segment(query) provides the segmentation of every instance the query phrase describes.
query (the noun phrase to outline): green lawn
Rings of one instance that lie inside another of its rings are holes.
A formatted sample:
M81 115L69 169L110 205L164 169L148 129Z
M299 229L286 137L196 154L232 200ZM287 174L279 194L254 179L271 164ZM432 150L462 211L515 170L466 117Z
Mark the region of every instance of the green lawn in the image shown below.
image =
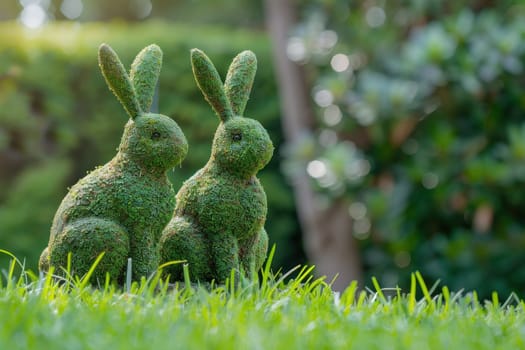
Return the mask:
M49 278L39 278L28 271L17 276L15 264L5 270L0 283L0 349L95 349L99 350L134 349L419 349L525 349L525 303L514 296L499 302L496 293L490 302L479 302L475 293L453 294L445 287L429 291L418 273L414 274L408 291L382 291L375 280L371 283L375 291L360 291L354 283L341 295L332 292L326 280L309 278L311 269L305 267L291 271L288 277L270 273L268 265L257 283L228 283L224 286L199 287L187 282L169 287L155 276L151 280L129 285L123 291L109 285L95 289L78 279L59 284Z

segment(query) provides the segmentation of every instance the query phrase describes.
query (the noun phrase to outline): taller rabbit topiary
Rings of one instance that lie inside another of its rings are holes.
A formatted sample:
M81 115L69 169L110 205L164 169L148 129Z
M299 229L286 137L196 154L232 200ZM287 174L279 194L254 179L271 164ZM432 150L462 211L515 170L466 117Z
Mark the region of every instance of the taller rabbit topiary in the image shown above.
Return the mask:
M264 227L267 210L267 200L263 188L255 174L269 162L273 153L273 146L268 134L259 122L242 116L253 84L257 63L255 55L250 51L245 51L236 56L231 65L224 86L211 60L200 50L194 48L191 52L192 67L197 84L207 100L220 118L220 123L214 137L210 159L207 164L188 180L184 184L177 195L177 205L172 219L163 232L161 239L161 261L165 263L174 260L187 260L192 277L200 281L216 281L223 282L230 276L232 269L248 277L261 267L266 257L268 242L268 237ZM169 265L165 271L175 280L179 280L183 277L180 265Z
M109 87L119 99L130 118L126 126L116 155L111 161L88 174L70 189L56 212L51 229L49 243L41 255L39 263L40 270L47 271L51 265L57 268L56 273L63 274L63 270L68 264L68 254L71 253L71 268L73 273L81 276L86 273L101 253L105 254L95 270L93 278L103 281L107 272L115 280L120 282L124 279L128 258L132 258L132 277L136 280L151 273L157 269L159 262L158 242L163 229L170 219L175 206L174 191L166 175L167 171L181 163L187 153L188 146L185 136L175 121L165 115L149 113L161 67L162 52L158 46L151 45L143 49L135 58L129 76L116 53L107 45L103 43L99 49L99 65Z

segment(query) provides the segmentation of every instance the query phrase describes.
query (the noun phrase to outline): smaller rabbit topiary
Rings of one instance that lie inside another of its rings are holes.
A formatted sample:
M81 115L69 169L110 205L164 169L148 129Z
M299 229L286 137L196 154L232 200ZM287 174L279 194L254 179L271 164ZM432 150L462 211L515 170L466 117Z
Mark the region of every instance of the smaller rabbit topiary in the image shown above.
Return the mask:
M57 211L51 228L49 244L40 257L39 268L46 272L51 265L57 268L56 273L63 274L68 262L68 254L71 253L71 269L74 274L81 276L87 272L100 254L105 253L94 272L94 281L103 282L107 272L116 282L123 282L128 258L132 258L132 278L136 280L155 271L159 263L158 242L163 229L170 219L175 206L174 191L166 175L167 171L182 162L186 155L188 147L186 139L176 122L164 115L149 113L161 67L162 53L158 46L151 45L143 49L134 59L129 77L115 52L106 43L99 47L99 65L108 85L120 101L130 118L126 126L116 155L110 162L96 169L80 180L68 192Z
M220 123L214 137L210 159L204 167L184 183L177 195L177 205L172 219L163 232L161 239L161 262L165 263L176 260L187 260L192 277L200 281L211 281L224 282L230 275L233 269L247 277L260 268L266 257L268 242L268 237L264 227L267 211L267 202L264 190L255 174L268 163L273 153L273 146L268 134L259 122L242 116L252 87L257 63L255 55L250 51L243 51L232 61L224 86L211 60L200 50L194 48L191 52L192 67L197 84L207 100L220 118ZM181 265L168 265L165 271L175 280L183 279Z

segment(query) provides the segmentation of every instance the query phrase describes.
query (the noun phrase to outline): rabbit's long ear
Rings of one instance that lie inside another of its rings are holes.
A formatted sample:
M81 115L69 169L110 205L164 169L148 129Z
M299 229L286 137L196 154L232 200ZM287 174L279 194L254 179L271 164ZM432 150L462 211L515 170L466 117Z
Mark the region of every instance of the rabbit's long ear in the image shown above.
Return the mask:
M134 89L131 81L125 69L117 55L110 46L106 44L102 44L99 49L98 55L99 63L102 73L110 89L117 97L130 117L133 119L142 114L142 110L140 106Z
M150 111L157 82L159 77L162 64L162 51L157 45L153 44L144 48L136 57L131 67L130 78L133 84L141 109L146 112Z
M226 96L221 79L215 67L209 58L199 49L191 49L191 60L193 72L196 81L205 98L210 104L223 122L230 119L233 115L229 100Z
M224 85L226 94L230 102L234 114L239 116L243 114L247 102L251 91L257 67L257 60L255 55L252 51L246 50L237 55L232 62L229 68L227 76Z

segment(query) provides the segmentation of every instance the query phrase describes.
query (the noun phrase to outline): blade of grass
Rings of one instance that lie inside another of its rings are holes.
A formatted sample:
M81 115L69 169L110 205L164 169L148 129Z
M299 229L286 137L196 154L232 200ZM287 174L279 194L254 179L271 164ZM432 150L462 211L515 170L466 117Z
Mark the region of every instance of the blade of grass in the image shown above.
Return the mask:
M344 306L344 312L347 313L351 308L354 303L357 290L358 286L358 282L354 280L350 284L344 291L342 297L341 295L341 300Z
M193 290L192 289L190 277L188 264L184 263L186 264L183 264L183 275L185 286L185 288L189 291Z
M387 302L387 301L384 295L376 278L374 277L372 277L372 282L376 291L376 292L380 298L382 302Z
M479 304L479 299L478 295L476 291L473 291L472 294L472 299L473 297L472 301L474 305L474 306L478 307L480 303Z
M270 298L272 295L283 282L288 277L298 269L301 268L301 265L297 265L288 271L279 278L268 291L266 294L266 298Z
M410 294L409 292L408 301L408 310L410 315L414 314L416 302L416 278L414 273L411 273Z
M361 308L363 305L366 299L367 293L365 291L361 291L358 298L357 305L356 304L357 309Z
M12 258L18 264L20 268L23 268L23 264L20 261L15 255L8 251L3 249L0 249L0 253L3 254L4 254Z
M161 264L158 268L158 270L163 270L165 267L173 265L182 263L186 263L188 261L184 260L174 260Z
M151 274L147 281L147 287L148 285L147 292L147 296L153 296L155 291L155 290L159 285L160 279L161 281L162 271L158 269L155 273Z
M315 266L304 266L300 271L295 279L290 282L288 286L289 287L288 289L290 292L299 290L302 286L303 285L303 281L307 281L312 278L311 273L314 270Z
M305 294L309 294L313 292L314 290L320 286L323 286L329 288L327 289L331 289L331 284L325 282L326 276L322 276L316 279L312 282L309 281L306 285ZM311 276L311 278L309 280L313 279L313 276Z
M51 266L48 271L48 272L44 274L45 278L45 280L42 285L42 290L41 294L42 294L47 297L51 295L55 290L54 286L53 285L53 280L54 270L55 270L54 266Z
M517 306L518 305L519 305L520 300L518 296L515 292L511 292L511 293L504 303L503 302L502 308L506 308L511 305L512 302L515 302Z
M105 279L104 287L104 291L108 291L110 288L110 280L111 280L110 276L108 272L106 272Z
M493 307L498 308L499 308L500 305L498 293L495 291L493 291L491 295L492 299L492 303Z
M431 296L429 292L422 276L420 272L416 270L415 274L425 299L429 305L432 304L432 300Z
M226 284L229 285L230 297L230 298L234 298L236 289L235 287L236 283L239 283L236 280L236 270L234 269L233 268L230 272L230 277Z
M462 297L464 289L460 289L460 290L452 294L454 295L452 297L450 301L451 306L453 304Z
M127 262L126 279L126 292L129 293L130 293L131 288L132 276L132 258L128 258Z
M437 288L439 285L441 281L439 278L432 286L429 290L429 295L432 295L437 289Z
M10 262L7 277L7 288L9 291L12 287L14 279L14 271L16 264L16 260L14 259L13 258Z
M72 276L72 252L69 252L67 256L67 260L66 267L67 276Z
M444 305L444 311L447 312L448 312L450 305L450 294L449 290L447 286L444 286L442 289L442 293L444 300L445 304Z
M90 279L96 268L104 256L106 252L102 252L96 259L86 274L80 279L80 283L78 285L79 290L83 290L89 282ZM68 261L69 265L70 261Z
M332 279L328 284L328 285L331 289L333 285L339 276L339 273L336 273L334 277Z
M268 286L268 282L270 275L270 271L276 248L276 245L274 244L271 249L265 264L264 269L262 273L261 290L265 291Z

